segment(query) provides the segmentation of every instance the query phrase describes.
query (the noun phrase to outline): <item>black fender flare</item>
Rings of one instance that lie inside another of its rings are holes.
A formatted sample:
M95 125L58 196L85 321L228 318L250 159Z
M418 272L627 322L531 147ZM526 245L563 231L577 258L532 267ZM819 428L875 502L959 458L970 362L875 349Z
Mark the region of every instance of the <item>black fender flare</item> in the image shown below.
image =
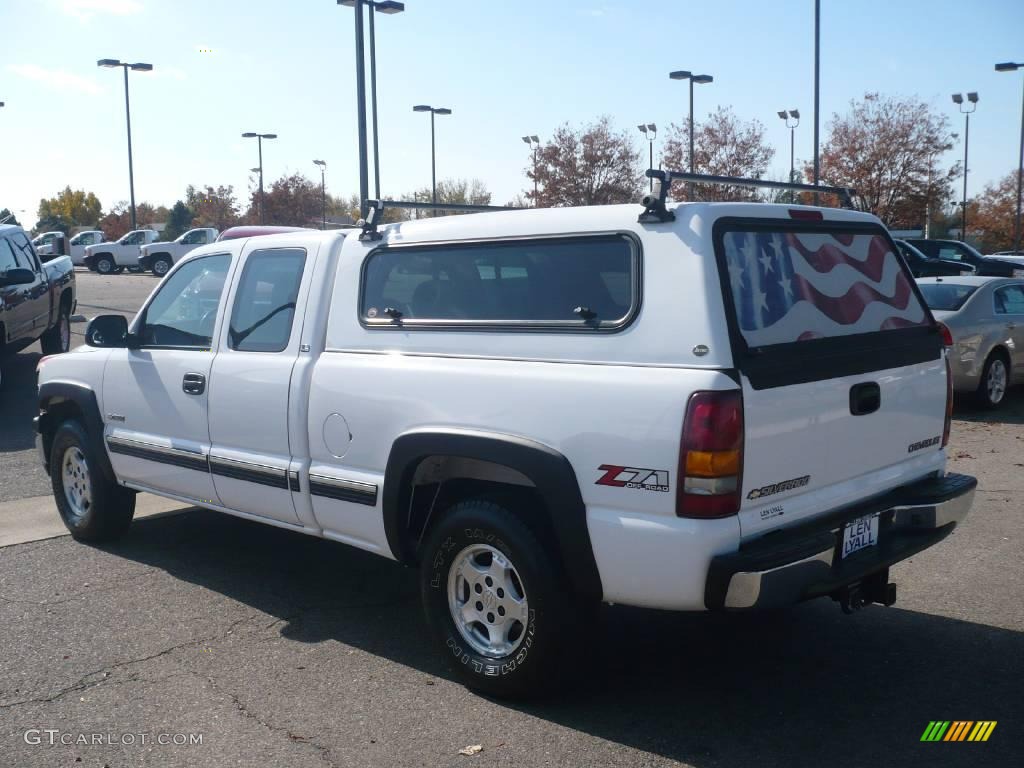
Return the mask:
M104 424L95 392L90 388L78 383L62 381L49 381L39 385L38 396L39 415L36 427L39 435L53 434L59 426L59 420L48 411L52 406L65 402L73 402L82 414L82 419L95 456L98 457L99 469L109 482L118 482L104 444ZM49 444L44 436L44 444L48 450Z
M521 473L531 480L545 502L568 576L576 593L586 598L601 599L603 592L588 530L585 506L574 470L566 457L549 446L522 437L473 430L444 428L416 430L404 433L394 441L387 463L382 494L382 515L387 541L396 559L407 564L415 561L414 543L403 535L404 512L408 509L414 473L422 460L430 456L453 456L476 459L506 466Z

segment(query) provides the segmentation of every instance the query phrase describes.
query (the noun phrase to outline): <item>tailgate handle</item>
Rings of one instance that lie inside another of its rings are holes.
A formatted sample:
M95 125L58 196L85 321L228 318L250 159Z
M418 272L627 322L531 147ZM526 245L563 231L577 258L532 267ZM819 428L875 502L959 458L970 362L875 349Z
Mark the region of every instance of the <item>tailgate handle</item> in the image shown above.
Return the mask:
M866 382L852 386L850 390L850 394L849 398L851 414L856 416L869 414L878 410L880 406L880 386L875 382Z

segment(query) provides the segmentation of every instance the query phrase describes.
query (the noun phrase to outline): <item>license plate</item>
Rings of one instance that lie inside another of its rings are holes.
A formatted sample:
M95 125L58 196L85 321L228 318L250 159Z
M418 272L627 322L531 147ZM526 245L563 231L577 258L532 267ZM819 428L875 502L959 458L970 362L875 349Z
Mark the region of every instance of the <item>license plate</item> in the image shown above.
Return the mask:
M857 519L845 524L843 535L842 559L860 550L877 544L879 525L879 516L878 513Z

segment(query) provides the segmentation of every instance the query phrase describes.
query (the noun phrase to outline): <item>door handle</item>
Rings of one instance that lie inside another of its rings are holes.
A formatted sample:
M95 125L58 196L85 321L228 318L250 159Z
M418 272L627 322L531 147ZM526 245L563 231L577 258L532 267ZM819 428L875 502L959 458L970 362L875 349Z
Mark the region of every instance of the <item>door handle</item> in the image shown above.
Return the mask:
M850 411L852 415L866 415L877 411L880 406L880 386L875 382L866 382L851 386L849 397Z
M206 379L205 375L198 373L186 373L183 378L182 387L183 391L187 394L196 395L201 395L205 390Z

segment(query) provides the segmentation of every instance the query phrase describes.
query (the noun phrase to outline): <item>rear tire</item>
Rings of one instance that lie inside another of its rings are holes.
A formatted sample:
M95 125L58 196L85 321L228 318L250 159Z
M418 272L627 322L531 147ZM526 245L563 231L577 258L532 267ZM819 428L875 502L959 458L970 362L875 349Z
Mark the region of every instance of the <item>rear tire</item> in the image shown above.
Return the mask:
M67 420L58 427L53 439L50 456L50 476L56 504L62 519L72 536L79 541L97 542L113 540L123 535L132 522L135 506L135 494L107 479L100 468L97 456L83 426L76 420Z
M43 355L51 355L64 353L69 350L71 337L69 308L62 304L59 310L58 320L54 327L45 332L40 339L41 348Z
M107 255L101 255L96 258L95 263L95 271L100 274L107 275L114 273L116 265L111 256Z
M998 352L993 352L986 361L976 395L976 399L981 406L988 409L996 409L1003 403L1010 381L1009 368L1005 357Z
M428 623L452 669L466 686L495 696L521 698L543 694L561 678L559 661L572 619L574 605L556 562L530 529L504 505L481 499L472 499L454 504L434 527L421 552L421 598Z

